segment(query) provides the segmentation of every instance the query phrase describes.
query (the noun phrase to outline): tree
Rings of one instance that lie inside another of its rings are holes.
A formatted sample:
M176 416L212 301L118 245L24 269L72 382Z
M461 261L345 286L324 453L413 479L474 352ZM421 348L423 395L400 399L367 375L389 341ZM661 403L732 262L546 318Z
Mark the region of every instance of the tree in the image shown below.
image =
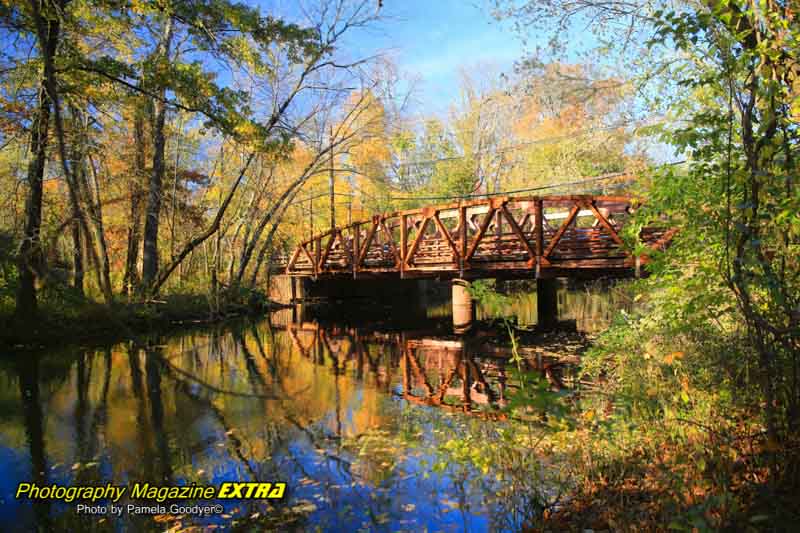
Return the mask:
M669 39L688 55L684 76L679 82L691 91L682 108L689 117L686 127L675 128L675 140L693 159L688 178L703 184L686 190L696 194L677 197L679 208L700 215L682 221L698 239L713 239L719 241L719 275L734 296L747 330L750 347L758 356L765 424L771 441L776 443L798 429L800 418L800 312L800 257L795 249L800 229L800 202L795 183L800 143L796 113L798 97L797 80L800 75L800 28L795 11L787 4L769 1L759 4L712 1L701 7L683 12L659 12L659 44Z
M142 281L143 285L148 288L153 282L159 268L158 240L163 182L165 167L165 148L166 142L164 133L167 109L166 95L168 86L163 74L168 69L172 59L171 54L172 42L174 35L173 20L168 11L165 15L155 17L164 19L158 21L161 31L155 50L147 64L153 63L153 71L162 75L146 81L152 83L154 115L152 128L153 148L153 157L152 170L148 184L145 211Z
M145 173L146 148L145 115L141 107L145 106L147 101L141 98L135 98L133 102L133 134L134 152L131 157L134 163L128 178L129 185L128 192L130 199L130 206L127 233L127 246L123 284L123 293L130 295L136 291L139 284L138 267L138 258L141 233L141 222L142 212L141 203L143 195L143 184Z
M256 68L254 74L256 80L262 75L268 96L264 101L271 102L265 122L234 120L232 134L239 139L249 139L251 147L269 153L279 149L290 149L292 140L308 142L306 125L314 123L328 123L318 118L329 113L336 101L331 99L331 95L340 94L338 74L350 80L364 60L337 62L332 55L337 44L345 33L353 28L367 24L375 18L366 1L351 3L344 0L333 0L323 5L312 25L315 31L301 31L295 26L282 25L271 29L273 35L264 36L261 32L254 33L254 41L261 47L254 60L252 53L245 54ZM343 141L344 137L338 133L325 143L320 142L319 128L310 128L318 133L314 136L315 156L312 163L279 194L274 204L260 219L253 233L245 244L234 284L240 283L264 228L314 172L315 166L323 156ZM171 273L188 253L212 234L207 231L190 241L173 260L161 269L149 288L151 293L156 293ZM288 33L282 37L295 44L276 56L270 44L280 31ZM319 101L302 109L293 109L292 104L301 92L305 95L316 94ZM244 171L253 158L248 156L246 168L233 183L231 192L235 192L244 177ZM229 201L225 201L219 208L224 211L215 218L212 227L218 227ZM293 125L288 119L292 110L300 113Z
M41 234L43 181L49 138L49 128L52 98L47 85L43 67L39 75L38 104L32 120L30 131L30 144L32 156L28 166L27 179L29 190L26 201L24 233L18 254L19 284L16 301L16 316L22 321L31 321L35 319L37 308L35 283L43 268L43 259L41 247ZM55 56L60 34L60 23L56 17L39 23L39 43L43 56ZM6 15L16 27L29 26L28 22L23 20L27 15L21 11L9 11Z

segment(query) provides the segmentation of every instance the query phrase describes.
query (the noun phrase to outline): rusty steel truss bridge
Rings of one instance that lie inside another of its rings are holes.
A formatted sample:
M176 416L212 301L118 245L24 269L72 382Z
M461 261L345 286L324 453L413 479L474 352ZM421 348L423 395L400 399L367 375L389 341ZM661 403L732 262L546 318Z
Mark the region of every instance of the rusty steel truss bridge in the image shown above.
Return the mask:
M315 279L370 278L386 279L407 278L549 278L559 276L591 277L636 275L649 259L649 251L665 249L677 230L665 227L645 227L640 230L637 237L644 246L644 253L634 254L632 244L623 242L622 232L640 202L636 198L624 196L561 195L556 196L496 197L374 215L372 219L330 229L298 244L291 255L276 263L278 273Z

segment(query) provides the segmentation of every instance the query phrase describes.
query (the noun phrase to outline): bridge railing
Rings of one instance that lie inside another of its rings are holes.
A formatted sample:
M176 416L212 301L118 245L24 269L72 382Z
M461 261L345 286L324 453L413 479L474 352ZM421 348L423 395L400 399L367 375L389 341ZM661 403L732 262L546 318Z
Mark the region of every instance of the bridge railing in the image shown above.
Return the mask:
M376 215L369 220L326 231L298 244L285 266L286 274L313 277L375 275L398 272L402 278L442 274L463 276L467 273L553 269L615 269L636 267L647 257L636 257L626 248L620 235L638 201L626 196L567 195L560 196L499 197ZM671 238L674 231L658 228L644 228L639 238L653 249L664 246Z

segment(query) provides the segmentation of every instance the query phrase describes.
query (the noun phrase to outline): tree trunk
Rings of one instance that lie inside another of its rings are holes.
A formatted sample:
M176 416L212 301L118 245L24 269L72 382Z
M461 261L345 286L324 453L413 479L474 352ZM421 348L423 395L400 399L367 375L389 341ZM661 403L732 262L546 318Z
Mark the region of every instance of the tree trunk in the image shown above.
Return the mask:
M138 258L141 235L141 215L142 183L145 172L145 161L146 157L145 140L144 115L137 109L134 118L134 137L135 141L134 172L129 184L130 204L130 214L128 230L126 263L123 281L123 289L126 294L131 295L137 291L139 283L138 270Z
M251 274L250 283L250 288L255 288L259 271L266 257L266 253L271 250L273 240L276 232L288 207L290 206L300 189L298 188L282 205L279 212L275 215L275 219L257 257L256 263Z
M83 186L86 193L85 197L89 207L90 217L95 235L95 239L97 244L101 270L100 269L99 276L106 303L110 303L113 299L113 294L110 275L110 263L104 229L102 211L102 204L100 194L99 180L94 162L91 156L87 154L84 160L80 164L81 171L78 176L83 180ZM94 195L89 188L88 177L86 169L87 163L91 169L94 188Z
M82 246L79 206L72 205L72 215L73 219L71 224L72 228L73 252L73 287L80 295L84 295L84 277L83 254L83 244Z
M236 277L235 284L240 285L244 276L247 267L253 255L258 241L267 225L285 202L290 201L293 196L315 173L314 171L319 161L325 154L333 149L335 145L331 144L330 146L318 153L310 163L308 163L301 175L285 189L276 201L267 211L259 221L252 235L250 242L245 244L242 253Z
M51 98L47 89L44 75L40 86L38 108L34 117L31 129L31 150L32 157L29 163L27 177L29 188L26 203L24 236L18 253L19 283L16 299L16 317L23 321L34 320L37 310L37 303L35 282L44 265L40 236L42 213L43 178L47 154L48 134L51 106ZM49 21L46 32L46 41L42 43L44 55L55 55L60 29L58 19Z
M70 193L70 201L80 229L79 235L85 240L96 269L97 282L103 294L105 303L109 304L114 300L110 279L110 266L102 220L102 213L100 205L100 193L94 166L88 153L89 145L87 130L88 126L81 111L71 106L70 111L72 131L71 170L64 166ZM91 166L94 178L94 187L90 188L87 165ZM60 146L64 143L63 134L57 121L57 130Z
M180 155L180 143L183 125L179 118L178 125L178 131L175 137L175 153L174 178L172 192L171 218L170 229L170 259L174 258L176 238L176 226L177 202L179 175Z
M229 253L228 274L228 283L233 287L233 280L235 263L236 259L235 254L236 243L238 239L239 234L244 224L244 220L240 222L235 231L229 242L228 253Z
M217 230L216 235L214 253L211 276L212 304L212 310L211 315L213 319L219 316L220 308L220 300L219 296L220 292L218 277L219 269L220 271L221 247L221 234Z
M71 224L72 228L73 252L73 286L82 296L84 292L83 239L81 237L81 207L75 194L68 194L68 198L70 205L73 219ZM84 146L82 142L73 142L71 156L73 161L81 161L83 157L82 148Z
M84 287L83 242L86 239L81 239L81 207L77 201L77 197L73 194L67 194L72 213L72 286L79 294L84 295ZM82 143L74 142L72 152L72 161L80 161L83 157L80 147Z
M148 186L147 204L145 214L143 260L142 285L146 288L150 287L155 280L158 272L158 236L164 174L165 170L165 137L164 132L167 106L165 101L166 91L162 86L160 93L160 97L154 102L155 116L153 127L153 167ZM163 61L168 61L172 34L171 18L167 18L164 24L164 29L156 60Z

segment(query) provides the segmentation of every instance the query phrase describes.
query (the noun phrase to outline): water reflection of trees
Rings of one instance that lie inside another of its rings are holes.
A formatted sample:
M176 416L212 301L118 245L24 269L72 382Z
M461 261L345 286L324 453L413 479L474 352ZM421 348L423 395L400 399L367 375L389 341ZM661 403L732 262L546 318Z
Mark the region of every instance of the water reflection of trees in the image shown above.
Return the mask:
M11 369L16 380L0 380L0 388L18 385L0 393L16 397L21 404L19 426L24 427L33 481L44 484L54 480L94 484L127 480L149 480L163 482L205 482L223 479L261 480L313 478L331 485L354 486L346 500L377 510L381 503L357 485L362 482L384 487L400 483L400 474L383 465L394 459L388 451L355 458L353 446L372 431L399 432L398 401L495 419L502 418L507 395L515 386L507 368L507 354L490 353L479 347L434 337L424 331L388 332L305 323L271 327L255 324L128 343L101 350L80 352L54 366L47 357L22 359ZM51 520L73 520L52 511L47 503L37 502L34 514L45 529ZM130 524L146 527L145 518L130 518ZM325 495L332 500L343 497L330 489ZM309 464L308 453L316 454L317 460Z
M628 294L623 290L606 280L579 283L569 287L560 287L557 292L559 322L573 323L577 331L593 333L606 330L620 309L630 311L633 303ZM532 326L538 322L536 287L524 281L517 281L510 294L511 303L504 311L504 316L514 316L521 326ZM495 317L478 304L477 309L477 318L482 319ZM436 316L445 316L450 311L447 303Z
M44 422L40 393L39 359L35 358L24 358L18 361L17 370L20 396L26 437L31 464L31 479L35 484L44 485L48 484L48 465L45 445ZM50 521L50 502L46 500L36 500L33 504L37 530L49 530L51 526Z

